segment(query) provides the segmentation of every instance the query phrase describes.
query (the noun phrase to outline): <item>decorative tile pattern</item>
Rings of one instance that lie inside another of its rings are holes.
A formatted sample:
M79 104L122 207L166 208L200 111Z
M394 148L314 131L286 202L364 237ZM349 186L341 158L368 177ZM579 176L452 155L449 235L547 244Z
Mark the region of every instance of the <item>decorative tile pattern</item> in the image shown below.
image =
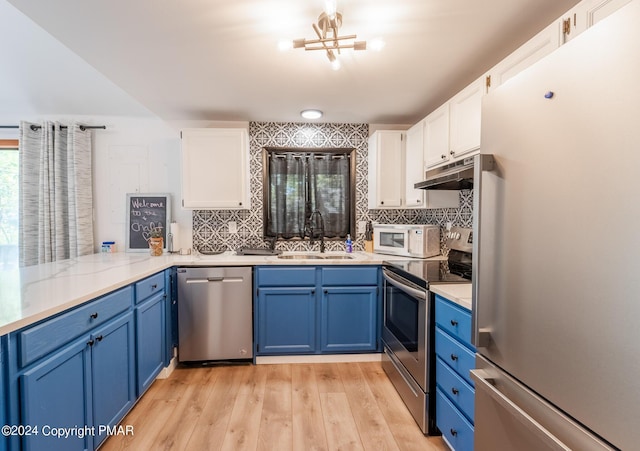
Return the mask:
M356 221L371 221L385 223L435 224L443 226L449 221L458 226L471 227L472 219L472 191L461 191L461 207L457 209L441 209L429 210L421 209L367 210L368 168L367 162L369 129L368 124L335 124L331 123L319 124L262 122L251 122L249 126L251 210L193 210L193 248L208 251L234 250L240 247L263 247L267 244L262 237L263 229L263 212L262 147L356 148ZM318 249L318 244L311 245L306 241L278 241L276 248L288 251L305 251ZM340 251L344 249L344 243L337 241L325 241L327 251ZM354 250L363 250L363 235L357 234L354 244ZM229 221L236 221L239 233L229 234L227 225Z

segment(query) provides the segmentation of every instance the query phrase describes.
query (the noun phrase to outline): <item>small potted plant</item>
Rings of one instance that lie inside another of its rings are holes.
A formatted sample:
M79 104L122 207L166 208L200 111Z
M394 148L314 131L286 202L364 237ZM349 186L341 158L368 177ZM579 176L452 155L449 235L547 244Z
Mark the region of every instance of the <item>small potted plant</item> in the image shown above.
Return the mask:
M151 256L161 256L163 253L163 249L164 245L162 233L162 227L158 227L151 228L148 243L149 243L150 251Z

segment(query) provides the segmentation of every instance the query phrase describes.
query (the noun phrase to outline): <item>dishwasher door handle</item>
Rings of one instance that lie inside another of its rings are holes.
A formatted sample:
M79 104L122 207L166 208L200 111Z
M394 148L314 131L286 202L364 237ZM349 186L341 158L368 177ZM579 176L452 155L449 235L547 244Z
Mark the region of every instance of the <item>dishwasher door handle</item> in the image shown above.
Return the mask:
M218 282L225 282L223 283L232 282L243 282L245 278L239 277L210 277L206 278L187 278L186 281L187 284L201 283Z

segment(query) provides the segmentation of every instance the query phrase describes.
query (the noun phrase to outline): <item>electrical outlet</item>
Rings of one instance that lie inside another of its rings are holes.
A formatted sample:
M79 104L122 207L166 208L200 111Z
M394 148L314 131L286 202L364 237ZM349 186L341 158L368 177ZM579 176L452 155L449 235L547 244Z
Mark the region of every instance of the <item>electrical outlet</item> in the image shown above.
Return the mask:
M361 234L365 233L366 229L366 221L358 221L358 223L357 232Z
M231 233L236 233L238 232L237 223L234 221L229 221L228 224L228 232Z

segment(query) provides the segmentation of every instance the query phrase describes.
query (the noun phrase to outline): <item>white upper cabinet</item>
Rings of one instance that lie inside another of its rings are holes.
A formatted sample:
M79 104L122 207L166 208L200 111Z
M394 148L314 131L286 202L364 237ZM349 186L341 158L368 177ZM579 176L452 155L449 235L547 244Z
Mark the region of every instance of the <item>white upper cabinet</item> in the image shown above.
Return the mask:
M583 0L560 18L561 34L561 42L566 43L614 12L632 0Z
M591 27L617 10L631 1L632 0L590 0L586 9L586 24L587 28Z
M481 120L481 112L482 98L484 94L484 76L469 85L461 91L449 101L450 117L450 148L449 153L453 159L458 159L480 148Z
M389 208L399 208L402 204L402 197L404 190L403 178L404 166L404 139L405 131L376 131L370 137L368 143L368 209Z
M375 131L369 139L368 180L368 209L405 208L459 208L459 192L446 190L428 191L415 189L414 184L424 180L424 129L426 125L426 121L422 121L406 132L400 131Z
M423 161L424 155L424 134L425 122L424 120L411 127L406 133L406 147L405 170L405 205L408 207L420 207L424 206L424 190L414 188L414 184L424 180L424 165Z
M249 172L249 143L247 130L243 128L208 128L206 129L186 129L182 131L182 185L183 207L191 209L250 209Z
M424 139L424 160L426 169L448 161L451 158L449 146L449 103L446 103L434 111L425 118Z
M484 84L485 78L481 77L462 90L447 102L425 118L424 141L424 154L425 168L427 169L463 158L475 151L479 151L480 143L481 121L481 104L485 89Z
M521 72L559 47L561 38L560 23L554 22L524 44L491 69L486 76L485 81L485 92L490 92L514 76Z

